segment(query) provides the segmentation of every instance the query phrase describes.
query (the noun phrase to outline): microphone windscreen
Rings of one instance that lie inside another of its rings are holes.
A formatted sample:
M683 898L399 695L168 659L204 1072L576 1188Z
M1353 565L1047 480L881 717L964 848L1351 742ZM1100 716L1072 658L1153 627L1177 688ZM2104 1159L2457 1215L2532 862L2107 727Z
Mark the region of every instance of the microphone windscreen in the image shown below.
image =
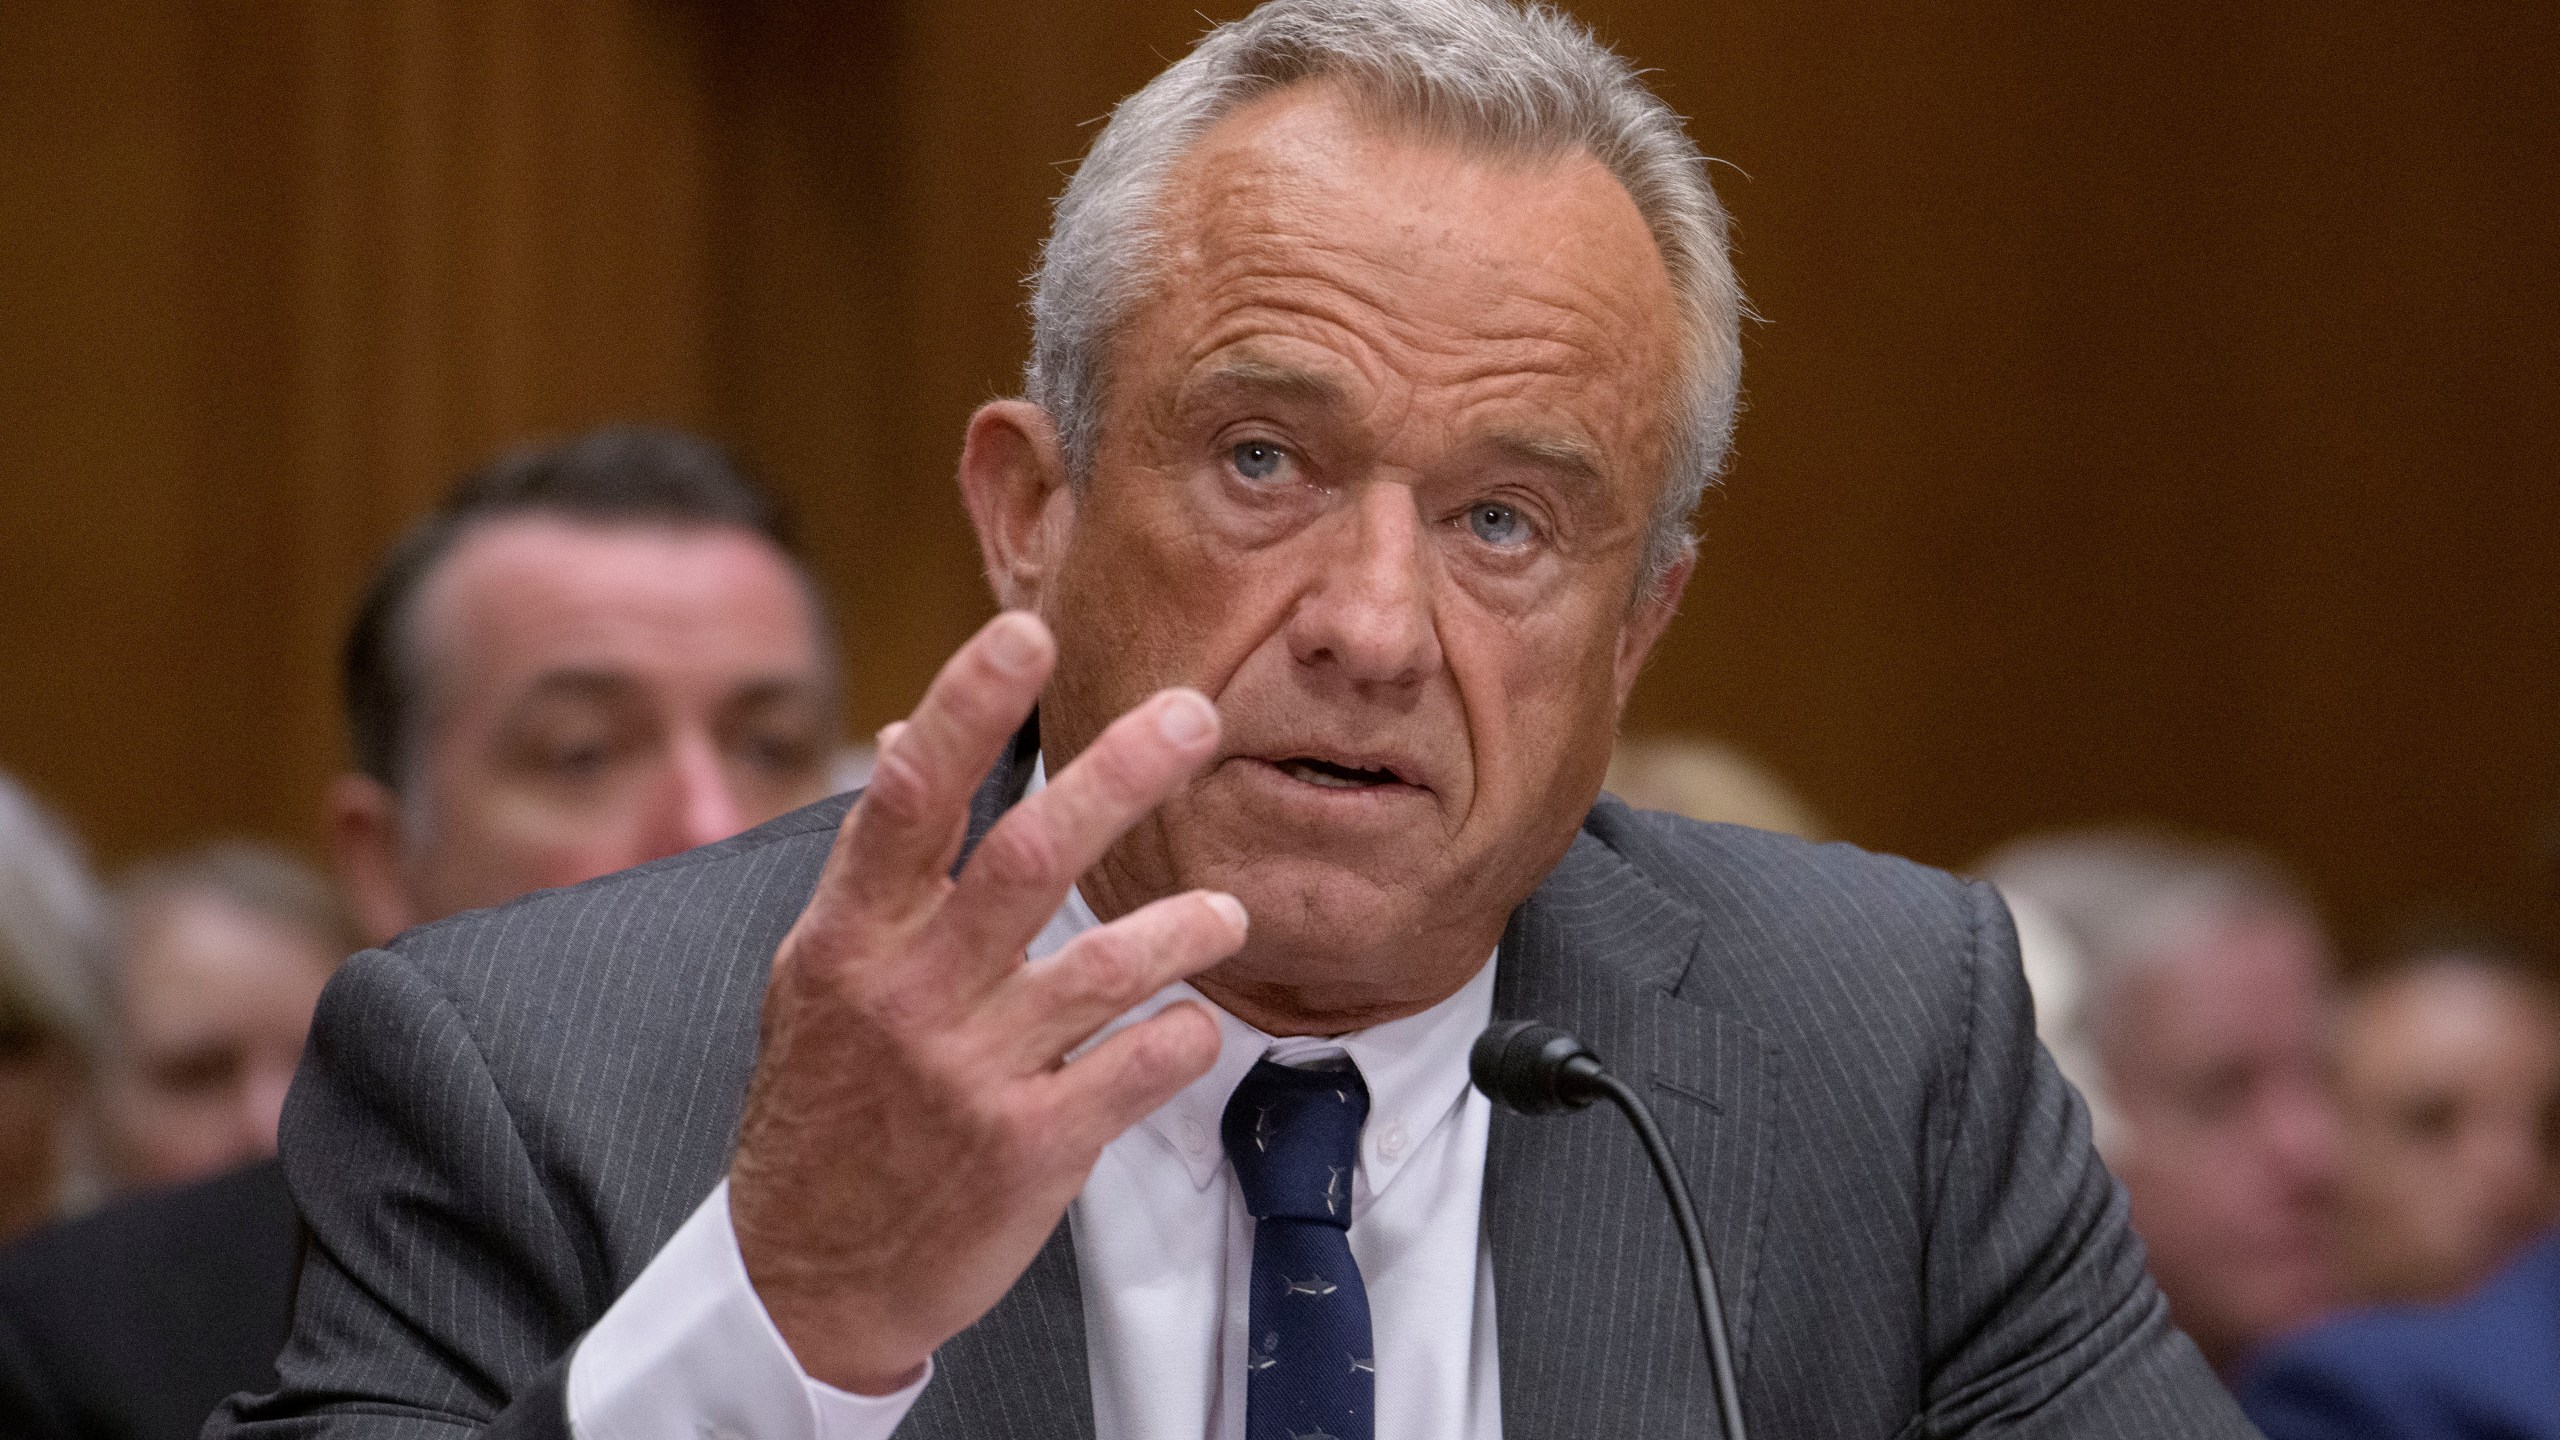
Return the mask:
M1497 1103L1524 1114L1552 1113L1584 1107L1593 1096L1574 1082L1578 1070L1598 1071L1597 1058L1573 1036L1553 1026L1531 1020L1497 1021L1479 1036L1470 1050L1470 1073L1476 1087Z

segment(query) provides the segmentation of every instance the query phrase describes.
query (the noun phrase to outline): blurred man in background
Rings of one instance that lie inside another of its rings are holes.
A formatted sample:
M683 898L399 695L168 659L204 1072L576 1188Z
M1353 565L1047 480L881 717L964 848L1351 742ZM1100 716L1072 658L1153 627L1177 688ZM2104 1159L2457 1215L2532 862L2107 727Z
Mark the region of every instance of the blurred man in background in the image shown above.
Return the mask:
M227 841L143 865L127 876L119 890L115 965L109 978L110 1033L99 1082L105 1160L120 1186L146 1188L206 1178L275 1155L277 1121L321 987L356 942L344 908L326 881L291 856L253 842Z
M2357 984L2345 1008L2339 1051L2339 1093L2348 1128L2344 1229L2349 1279L2358 1299L2370 1302L2443 1301L2462 1295L2489 1278L2552 1222L2560 1159L2560 1008L2549 981L2519 955L2490 943L2456 941L2407 947Z
M2339 1298L2335 1213L2340 1163L2339 1123L2325 1083L2331 956L2309 903L2268 860L2237 846L2132 830L2101 830L2028 838L1993 854L1981 868L2016 910L2041 1035L2089 1102L2100 1150L2130 1196L2132 1220L2177 1321L2224 1374L2271 1339L2321 1317Z
M2554 995L2547 975L2499 944L2459 940L2411 945L2359 984L2347 1021L2341 1070L2353 1137L2350 1189L2356 1277L2375 1297L2460 1292L2515 1244L2537 1190L2548 1204L2560 1117L2553 1099ZM2383 1303L2332 1321L2275 1347L2242 1377L2238 1396L2269 1440L2560 1440L2560 1230L2548 1230L2460 1299L2434 1304ZM2548 852L2560 874L2560 831Z
M475 478L394 549L360 610L344 657L350 737L358 769L335 784L328 799L331 846L359 918L377 943L427 919L594 877L728 836L826 794L837 733L832 636L810 580L787 550L776 510L709 444L672 433L616 428L551 451L511 457Z
M36 1226L82 1199L93 1178L87 1159L86 1091L99 1029L94 979L104 935L103 906L81 851L68 832L11 778L0 772L0 1242Z
M382 941L413 925L663 857L747 828L825 796L836 751L836 673L829 621L771 503L711 444L667 431L611 429L503 459L470 477L391 550L360 606L343 658L353 772L333 785L326 804L330 840L350 905L367 939ZM274 1386L273 1359L286 1334L299 1228L277 1166L268 1162L189 1188L146 1195L35 1239L0 1263L0 1414L32 1436L189 1437L223 1395Z

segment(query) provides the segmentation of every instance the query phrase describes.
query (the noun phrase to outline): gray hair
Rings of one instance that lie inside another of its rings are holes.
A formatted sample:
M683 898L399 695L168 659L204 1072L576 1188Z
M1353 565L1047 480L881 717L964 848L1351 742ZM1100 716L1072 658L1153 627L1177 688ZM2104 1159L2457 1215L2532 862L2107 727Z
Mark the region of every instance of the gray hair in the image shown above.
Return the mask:
M2153 828L2122 826L2043 834L2016 841L1987 856L1977 870L2003 894L2016 922L2040 1038L2088 1103L2100 1150L2112 1151L2122 1136L2107 1093L2101 1042L2128 975L2235 919L2270 915L2318 928L2311 904L2283 869L2263 854L2237 842L2191 837Z
M106 935L104 905L77 840L29 794L7 776L0 773L0 1030L14 1037L61 1039L84 1056L93 1053L101 1030L99 985Z
M253 840L233 838L212 841L182 852L144 861L123 874L116 886L112 919L122 964L130 964L133 950L177 901L200 897L214 899L241 913L307 937L334 962L362 946L357 928L337 890L311 866L275 846ZM109 976L106 993L110 1013L122 1017L122 966Z
M1647 530L1644 572L1648 584L1668 573L1691 547L1688 519L1727 455L1739 391L1739 324L1746 310L1726 247L1727 217L1708 180L1705 160L1674 113L1582 25L1545 4L1490 0L1273 0L1239 21L1216 27L1185 57L1119 105L1059 199L1032 285L1033 342L1025 390L1055 421L1072 482L1087 480L1098 448L1108 349L1160 260L1159 202L1166 179L1195 142L1224 118L1263 95L1308 79L1339 81L1392 118L1453 142L1508 155L1590 154L1623 184L1654 238L1672 280L1686 352L1670 465Z

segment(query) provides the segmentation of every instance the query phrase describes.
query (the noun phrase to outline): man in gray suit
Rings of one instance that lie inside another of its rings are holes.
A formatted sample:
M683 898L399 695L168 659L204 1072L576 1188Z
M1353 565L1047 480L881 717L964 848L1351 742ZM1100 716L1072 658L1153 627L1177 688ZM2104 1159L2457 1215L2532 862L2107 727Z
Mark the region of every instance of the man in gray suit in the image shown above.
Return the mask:
M1687 514L1723 456L1737 388L1739 300L1699 153L1630 69L1564 18L1484 0L1279 0L1204 42L1118 110L1065 193L1037 282L1029 399L988 404L970 422L960 478L1004 613L962 649L884 745L871 789L655 866L430 927L351 962L328 994L287 1122L287 1161L314 1238L279 1396L234 1402L224 1433L646 1436L1583 1437L1717 1433L1676 1236L1637 1143L1607 1119L1500 1116L1465 1084L1466 1043L1493 1017L1537 1017L1572 1029L1649 1095L1702 1202L1751 1426L1764 1436L2250 1434L2152 1290L2074 1098L2035 1044L2012 934L1995 895L1896 861L1649 814L1596 797L1620 708L1691 569Z

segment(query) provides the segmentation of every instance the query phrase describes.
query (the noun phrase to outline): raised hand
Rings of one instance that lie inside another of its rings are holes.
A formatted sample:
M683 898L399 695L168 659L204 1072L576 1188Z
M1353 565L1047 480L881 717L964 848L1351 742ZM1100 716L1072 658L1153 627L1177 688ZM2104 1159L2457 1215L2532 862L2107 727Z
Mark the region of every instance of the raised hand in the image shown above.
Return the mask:
M1140 999L1233 953L1245 938L1246 914L1232 896L1202 891L1166 897L1085 934L1052 958L1026 966L1023 951L1083 871L1215 750L1216 711L1198 692L1169 689L1133 709L987 834L956 884L947 874L964 840L970 797L1034 705L1056 656L1047 628L1026 612L995 618L946 664L909 720L886 735L869 788L844 821L813 898L779 948L765 1002L761 1046L731 1172L730 1211L750 1279L785 1340L812 1377L860 1393L885 1393L911 1382L933 1350L988 1311L1031 1263L1108 1142L1209 1068L1219 1044L1215 1022L1196 1006L1173 1006L1064 1064L1066 1054Z

